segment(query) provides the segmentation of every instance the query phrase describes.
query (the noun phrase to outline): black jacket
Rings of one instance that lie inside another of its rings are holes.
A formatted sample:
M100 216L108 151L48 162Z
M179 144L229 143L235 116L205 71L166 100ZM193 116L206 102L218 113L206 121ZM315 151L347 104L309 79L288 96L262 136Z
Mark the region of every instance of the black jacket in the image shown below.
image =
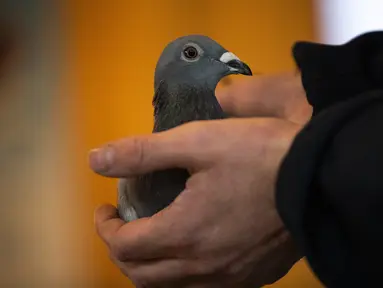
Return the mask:
M383 32L372 32L360 36L343 45L335 46L304 42L297 42L293 49L294 58L302 74L302 82L314 111L312 119L296 138L280 169L276 190L277 208L286 226L317 276L328 287L383 287L383 218Z

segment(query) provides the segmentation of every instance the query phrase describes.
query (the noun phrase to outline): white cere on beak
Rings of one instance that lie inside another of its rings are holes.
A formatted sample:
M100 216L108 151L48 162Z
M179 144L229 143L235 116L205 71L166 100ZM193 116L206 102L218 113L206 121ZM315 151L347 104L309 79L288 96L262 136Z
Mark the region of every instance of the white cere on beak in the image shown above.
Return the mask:
M221 56L220 61L224 63L227 63L233 60L241 61L240 60L235 54L234 54L230 52L226 52Z
M240 60L235 54L234 54L230 52L226 52L220 57L220 61L226 64L227 63L233 60L241 61ZM232 67L230 67L230 70L235 71L236 71L238 70Z

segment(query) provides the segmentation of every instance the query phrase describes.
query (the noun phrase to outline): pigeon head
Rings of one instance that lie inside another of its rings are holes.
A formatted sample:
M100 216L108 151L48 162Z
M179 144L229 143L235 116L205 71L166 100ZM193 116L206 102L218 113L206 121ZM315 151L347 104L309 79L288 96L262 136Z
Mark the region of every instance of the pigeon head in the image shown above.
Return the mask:
M157 64L155 72L155 88L162 80L169 85L180 85L185 84L195 86L201 86L206 87L214 91L219 81L224 77L228 75L235 74L252 75L251 69L234 54L228 51L215 41L208 37L200 35L192 35L179 38L168 44L163 51Z

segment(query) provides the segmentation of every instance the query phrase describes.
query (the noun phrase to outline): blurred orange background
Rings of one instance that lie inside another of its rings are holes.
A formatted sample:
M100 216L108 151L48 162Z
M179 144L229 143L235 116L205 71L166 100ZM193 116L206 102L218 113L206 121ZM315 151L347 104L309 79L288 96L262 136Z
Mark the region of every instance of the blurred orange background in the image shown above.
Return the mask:
M195 33L208 35L246 61L254 71L259 71L264 74L295 69L291 54L291 47L296 40L316 40L312 1L303 0L287 1L246 0L231 2L211 0L178 1L174 0L152 1L128 1L124 0L106 1L66 0L61 2L57 10L44 10L48 18L57 18L55 22L46 18L42 29L60 39L53 40L59 48L49 46L50 51L60 50L55 65L60 71L53 85L49 72L45 74L36 70L27 75L40 75L39 85L33 91L52 95L49 114L37 129L45 131L43 136L34 136L38 141L39 156L30 161L25 175L34 175L29 178L14 178L9 190L34 191L28 203L23 199L15 200L22 208L10 211L8 215L16 215L20 222L17 227L24 230L19 247L27 247L31 251L27 263L21 255L18 264L8 268L7 283L18 283L22 287L52 287L131 287L129 282L110 261L107 250L95 234L93 223L93 211L96 206L105 202L116 203L116 181L97 176L90 171L87 164L87 154L90 149L111 140L134 134L149 133L152 128L152 114L153 80L155 64L165 45L174 38L187 34ZM302 260L291 271L287 276L270 287L322 287ZM21 83L16 76L13 87L18 87ZM34 213L18 213L28 210L32 205ZM11 102L6 102L7 107L13 107ZM35 268L28 270L32 262ZM22 187L14 186L17 181Z
M126 287L129 282L110 261L105 247L93 233L92 212L95 206L104 202L115 202L116 181L102 178L95 175L89 170L85 158L88 150L110 140L133 134L150 132L152 128L153 73L156 62L165 45L176 37L195 33L208 35L247 61L253 70L269 73L295 69L290 53L292 44L298 40L315 40L311 1L304 0L294 1L271 1L259 0L236 1L233 6L223 1L207 1L203 0L185 1L168 0L164 1L99 1L71 0L68 7L67 22L72 52L69 69L76 87L73 105L75 109L77 149L78 158L75 166L78 172L77 176L83 187L82 220L81 238L84 242L84 250L88 251L87 259L82 261L93 263L89 276L102 287ZM321 287L303 262L297 265L288 276L271 287ZM78 202L78 197L72 200Z

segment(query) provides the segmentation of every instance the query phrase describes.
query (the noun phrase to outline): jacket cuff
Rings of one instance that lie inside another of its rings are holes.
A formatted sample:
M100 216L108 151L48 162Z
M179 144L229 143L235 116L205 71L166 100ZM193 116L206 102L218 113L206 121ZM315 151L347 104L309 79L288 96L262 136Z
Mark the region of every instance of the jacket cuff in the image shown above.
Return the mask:
M357 96L363 92L383 88L383 32L370 32L359 36L342 45L330 45L308 42L297 42L292 49L293 56L302 76L302 83L307 95L308 101L313 107L313 117L321 111L335 104L352 98Z

